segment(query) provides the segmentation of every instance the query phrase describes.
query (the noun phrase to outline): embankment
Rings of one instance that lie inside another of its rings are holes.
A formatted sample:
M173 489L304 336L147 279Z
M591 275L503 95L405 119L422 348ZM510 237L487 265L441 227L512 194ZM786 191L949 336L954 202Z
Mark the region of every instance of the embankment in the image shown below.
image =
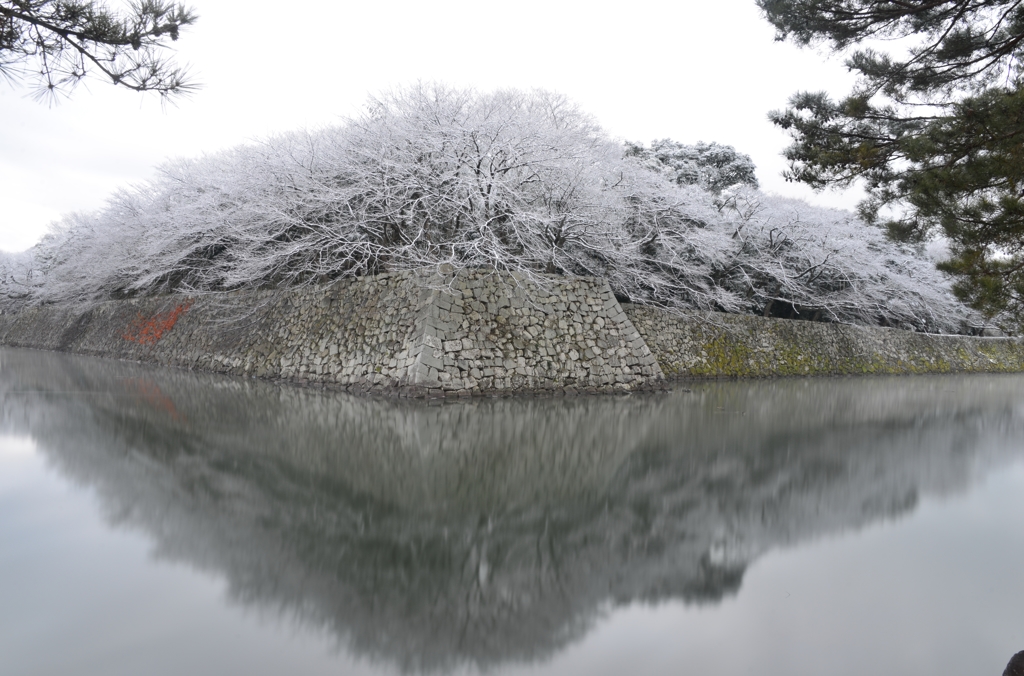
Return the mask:
M477 394L615 392L657 388L667 379L691 378L1024 371L1024 343L1019 339L928 335L896 330L706 313L682 316L647 307L618 304L606 281L593 278L551 278L542 285L510 275L469 270L449 279L407 272L340 281L326 286L279 290L247 291L194 297L168 296L105 302L84 307L42 306L0 316L0 345L64 351L236 375L320 384L349 390L404 396L468 396Z

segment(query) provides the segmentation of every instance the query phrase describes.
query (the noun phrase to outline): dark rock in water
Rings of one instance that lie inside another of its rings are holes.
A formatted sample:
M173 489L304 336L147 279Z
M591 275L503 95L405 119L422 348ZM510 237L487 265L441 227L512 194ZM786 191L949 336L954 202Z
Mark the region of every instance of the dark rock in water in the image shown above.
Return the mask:
M1011 658L1004 671L1002 676L1024 676L1024 651L1020 651Z

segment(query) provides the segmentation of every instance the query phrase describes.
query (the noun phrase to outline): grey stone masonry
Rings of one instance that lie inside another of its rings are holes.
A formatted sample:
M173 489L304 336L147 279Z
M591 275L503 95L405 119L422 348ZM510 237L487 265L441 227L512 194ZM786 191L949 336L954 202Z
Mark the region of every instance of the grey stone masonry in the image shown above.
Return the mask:
M644 387L664 378L655 359L619 305L605 280L590 278L552 278L543 286L512 275L500 275L492 272L469 271L451 280L444 289L434 289L425 309L421 343L415 347L418 357L408 377L411 385L460 393L528 390L623 391Z
M928 335L897 330L707 313L685 316L643 306L619 305L604 279L548 277L530 281L513 274L471 270L445 276L406 272L343 280L323 286L111 301L87 306L42 306L0 316L0 345L57 350L251 377L286 380L396 396L439 397L525 393L623 392L663 387L666 379L821 375L1024 371L1024 343L1019 339Z
M887 374L907 374L973 372L1024 372L1024 341L1018 338L991 338L954 335L932 335L894 329L811 322L716 313L696 313L686 316L671 314L654 308L625 304L625 312L656 356L666 377L672 379Z
M445 396L542 391L559 393L628 391L658 386L664 379L658 364L603 279L550 277L538 283L514 275L483 271L466 271L445 277L407 272L344 280L326 286L281 290L245 291L187 297L167 296L105 302L86 307L44 306L0 316L0 344L73 352L253 377L282 379L405 396Z

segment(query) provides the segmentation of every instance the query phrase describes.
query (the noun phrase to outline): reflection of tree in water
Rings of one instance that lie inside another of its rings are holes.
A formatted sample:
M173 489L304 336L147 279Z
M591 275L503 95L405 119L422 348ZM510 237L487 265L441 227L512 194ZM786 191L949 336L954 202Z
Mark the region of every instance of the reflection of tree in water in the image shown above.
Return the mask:
M395 662L412 671L546 658L582 634L604 608L637 601L715 602L738 589L746 566L764 551L902 514L923 494L956 490L1005 455L1024 434L1016 380L997 377L799 381L707 384L677 395L533 400L491 400L433 406L411 402L381 401L43 353L4 351L0 357L3 428L32 435L46 455L70 477L97 488L112 519L151 532L162 555L226 576L233 599L329 629L355 653Z

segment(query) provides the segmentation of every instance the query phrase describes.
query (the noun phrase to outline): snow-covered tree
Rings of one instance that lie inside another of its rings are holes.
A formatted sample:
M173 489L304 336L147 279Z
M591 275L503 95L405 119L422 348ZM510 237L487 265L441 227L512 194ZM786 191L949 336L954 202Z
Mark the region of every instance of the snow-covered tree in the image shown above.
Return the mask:
M680 191L628 158L591 118L558 94L503 91L485 95L437 86L421 86L372 100L365 114L339 127L285 135L209 157L167 163L156 181L117 193L99 214L70 216L39 249L49 280L40 298L96 298L176 290L203 291L255 286L308 283L387 270L429 266L484 267L528 274L588 274L646 281L639 298L670 304L683 296L702 306L713 306L723 294L710 280L707 258L713 251L692 224L714 217L715 207L701 192ZM664 253L655 266L647 265L654 242ZM705 253L692 256L695 245Z
M282 135L204 158L168 162L154 181L117 192L101 212L69 215L20 264L17 284L0 279L5 294L34 302L85 301L174 291L200 293L230 289L309 284L390 270L482 268L519 273L542 283L552 275L605 276L621 299L679 309L695 308L944 331L961 331L965 309L950 296L947 281L913 249L890 243L849 213L818 209L756 192L750 159L725 145L705 144L696 150L665 140L648 149L611 140L590 117L563 97L545 92L501 91L485 94L433 85L422 85L370 100L365 113L336 127Z
M697 185L716 194L727 188L738 185L745 185L757 188L758 184L755 173L755 165L748 155L737 152L732 146L713 143L698 142L692 145L684 144L668 139L652 141L649 147L636 143L626 143L627 155L637 158L648 168L663 174L671 181L680 185Z
M11 253L0 251L0 312L14 311L32 300L37 295L33 285L32 269L38 249L34 251Z
M980 326L980 317L953 301L947 280L916 247L891 243L882 229L868 225L849 212L815 207L801 201L768 195L743 187L730 193L722 212L738 246L730 259L730 267L721 271L716 282L746 299L744 310L770 316L835 321L937 332L964 330Z

